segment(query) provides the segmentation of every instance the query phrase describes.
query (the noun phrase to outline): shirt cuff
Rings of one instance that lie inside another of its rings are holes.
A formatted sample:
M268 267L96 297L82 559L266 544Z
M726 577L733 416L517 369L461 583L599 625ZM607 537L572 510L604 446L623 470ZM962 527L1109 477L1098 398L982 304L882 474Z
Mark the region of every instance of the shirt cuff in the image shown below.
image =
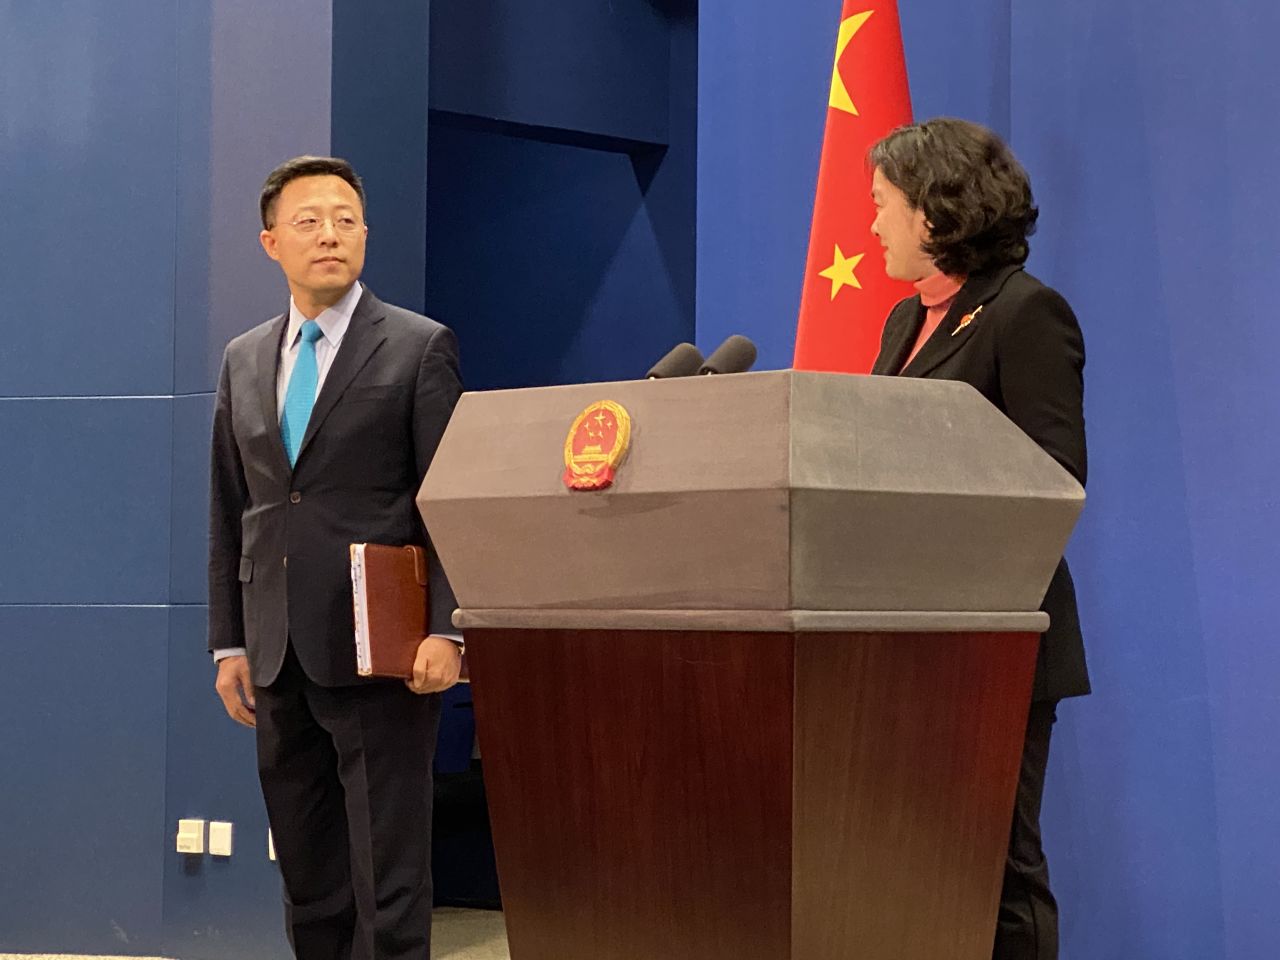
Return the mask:
M460 652L465 652L465 643L462 635L453 633L433 633L432 635L441 637L450 641L459 647Z

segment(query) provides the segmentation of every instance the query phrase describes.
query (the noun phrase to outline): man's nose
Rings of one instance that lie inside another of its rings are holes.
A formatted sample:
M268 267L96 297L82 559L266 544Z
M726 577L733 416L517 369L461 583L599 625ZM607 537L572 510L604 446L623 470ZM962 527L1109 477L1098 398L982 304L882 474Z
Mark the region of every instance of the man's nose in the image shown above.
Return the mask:
M337 243L338 235L332 220L328 218L321 218L318 233L318 240L322 243Z

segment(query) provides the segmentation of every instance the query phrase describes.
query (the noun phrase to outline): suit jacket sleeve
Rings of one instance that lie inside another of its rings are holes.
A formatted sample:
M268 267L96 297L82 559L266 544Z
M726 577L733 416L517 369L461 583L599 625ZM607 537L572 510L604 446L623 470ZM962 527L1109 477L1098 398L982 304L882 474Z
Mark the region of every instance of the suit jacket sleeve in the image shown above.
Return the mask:
M1086 481L1087 467L1083 405L1083 369L1085 361L1083 339L1076 317L1064 298L1051 289L1042 287L1032 293L1025 303L1008 315L998 343L997 359L1000 388L1007 415L1083 485Z
M248 496L239 449L233 433L229 367L228 357L225 353L216 396L211 451L209 589L209 650L245 647L242 600L240 578L241 554L241 523Z
M456 337L447 327L439 327L429 340L420 362L415 389L413 420L414 449L416 472L420 483L428 469L462 390ZM429 567L430 629L432 633L455 633L451 618L457 603L446 575L427 533L431 559Z

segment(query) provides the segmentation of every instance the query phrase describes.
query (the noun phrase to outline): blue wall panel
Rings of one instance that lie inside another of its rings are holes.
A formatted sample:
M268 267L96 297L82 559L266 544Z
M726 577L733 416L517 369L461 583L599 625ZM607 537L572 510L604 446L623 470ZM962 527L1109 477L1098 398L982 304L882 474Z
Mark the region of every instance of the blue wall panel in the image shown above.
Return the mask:
M435 41L431 52L431 108L523 124L660 144L668 142L668 16L683 17L694 4L672 0L618 0L604 5L596 0L559 0L553 3L529 3L518 0L436 0L430 5Z
M137 0L75 0L61 4L6 3L0 30L0 210L4 210L5 254L0 259L0 289L4 289L5 349L0 351L0 395L167 394L171 389L176 103L172 88L174 57L174 7Z
M758 343L758 369L790 367L840 10L839 4L813 1L789 4L701 0L699 41L698 146L697 331L699 344L708 351L730 333L745 333Z
M1040 269L1061 275L1085 321L1091 354L1089 408L1093 459L1111 467L1097 479L1076 550L1096 570L1085 614L1104 653L1107 687L1070 717L1081 747L1077 787L1047 811L1054 832L1071 837L1110 821L1068 898L1078 918L1067 934L1076 956L1259 957L1273 953L1280 927L1272 893L1280 884L1280 837L1270 801L1280 776L1280 746L1257 731L1276 728L1280 657L1269 641L1278 610L1268 578L1280 559L1280 518L1270 491L1280 456L1258 438L1271 432L1278 395L1269 359L1277 342L1264 278L1273 268L1271 229L1280 205L1269 172L1280 158L1280 138L1254 120L1278 99L1270 41L1280 21L1272 7L1248 3L1237 16L1205 19L1188 3L1173 4L1154 22L1140 5L1087 3L1052 11L1021 4L1014 7L1014 131L1055 229L1038 238ZM1118 861L1124 866L1100 885L1096 865ZM1119 729L1125 756L1103 746ZM1215 63L1213 71L1189 70L1192 61Z
M980 3L952 4L899 0L900 22L912 96L913 117L918 120L939 116L957 116L982 122L1007 137L1010 133L1011 0L984 0Z
M168 688L168 728L166 822L173 824L183 817L231 821L234 825L234 850L232 858L190 857L168 852L164 860L164 947L166 955L191 960L286 960L290 955L284 935L280 878L275 864L268 859L266 814L257 783L254 732L235 723L227 715L213 687L215 670L205 645L207 609L201 606L174 607L170 616Z
M164 823L167 611L162 608L65 608L0 606L0 644L6 665L0 673L0 698L6 719L6 734L0 738L0 764L6 784L0 795L0 951L155 953L161 927L162 850L172 843Z
M372 5L356 0L333 0L332 152L351 161L366 183L370 230L364 279L383 300L420 312L423 308L426 236L428 73L430 5L416 0L399 0Z
M668 143L645 193L646 203L655 224L655 236L661 251L664 270L673 290L683 332L679 335L687 340L696 336L698 141L698 61L699 21L696 1L672 0L662 4L667 9L670 29L670 51ZM716 344L704 345L704 350L709 353Z
M1228 955L1247 956L1280 942L1280 916L1273 893L1280 888L1280 826L1274 814L1280 785L1280 741L1262 732L1280 728L1280 649L1274 641L1280 605L1272 574L1280 567L1280 519L1274 481L1280 468L1280 449L1272 440L1280 395L1272 359L1280 345L1268 287L1276 269L1275 225L1280 207L1274 172L1280 160L1280 136L1267 121L1280 104L1280 69L1273 53L1280 17L1276 6L1249 2L1197 23L1197 8L1181 0L1170 5L1153 29L1144 9L1134 4L1127 27L1139 61L1135 123L1152 163L1149 183L1159 241L1153 252L1169 309L1166 316L1194 576L1210 711L1209 750L1179 749L1175 756L1199 766L1216 787L1216 814L1208 853L1221 871L1221 905ZM1188 70L1193 58L1209 56L1212 70Z
M0 399L0 444L11 453L0 476L0 501L7 505L0 517L0 541L22 551L6 562L0 581L0 603L165 603L168 595L171 410L166 399L64 400Z
M176 313L170 321L176 339L172 361L177 394L213 391L224 346L230 338L287 309L288 292L278 267L259 247L258 194L268 172L283 160L303 153L330 153L331 3L327 0L281 0L267 5L244 0L206 0L192 5L183 4L180 39L185 55L174 78L184 110L178 171L181 222Z
M169 602L176 604L202 604L207 602L209 463L214 397L208 394L174 398L172 409L173 431Z
M178 105L178 142L176 180L177 215L173 330L174 350L172 358L174 393L183 394L212 390L216 382L216 364L221 355L221 345L208 342L212 278L210 274L213 211L210 202L210 177L213 164L211 149L213 84L212 57L212 10L209 1L177 4L177 61L174 87Z
M653 360L693 332L687 311L665 267L661 245L632 162L626 155L523 140L438 126L433 130L430 174L427 311L458 331L468 389L641 377Z

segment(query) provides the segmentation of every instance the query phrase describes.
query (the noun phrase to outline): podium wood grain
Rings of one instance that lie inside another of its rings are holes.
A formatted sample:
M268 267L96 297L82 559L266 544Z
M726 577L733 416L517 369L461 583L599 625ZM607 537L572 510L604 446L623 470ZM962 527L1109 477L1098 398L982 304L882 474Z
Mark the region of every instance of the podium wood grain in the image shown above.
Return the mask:
M476 629L467 632L475 705L512 960L968 960L988 955L1036 651L1034 634L797 633Z
M794 862L792 957L817 960L989 960L1038 644L1036 634L935 634L802 634L797 637L796 684Z

